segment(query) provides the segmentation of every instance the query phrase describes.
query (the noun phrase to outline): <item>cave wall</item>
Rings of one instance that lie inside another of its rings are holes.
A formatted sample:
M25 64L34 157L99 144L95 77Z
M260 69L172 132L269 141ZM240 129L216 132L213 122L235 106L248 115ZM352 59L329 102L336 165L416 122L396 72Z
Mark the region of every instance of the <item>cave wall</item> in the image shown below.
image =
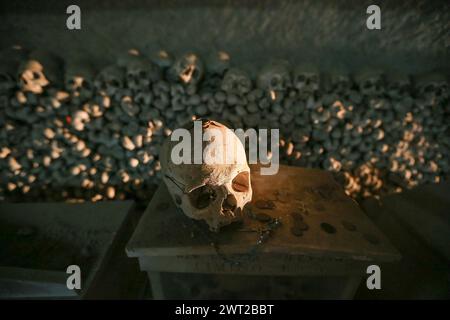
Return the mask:
M74 56L88 59L100 67L114 61L118 53L135 47L148 55L161 48L175 54L189 50L198 53L206 59L214 51L223 50L229 53L234 64L244 65L255 70L270 58L285 58L294 63L311 62L317 64L323 72L337 67L352 72L369 66L389 71L398 71L411 74L435 70L449 72L450 20L450 1L365 1L346 0L342 1L289 0L271 1L152 1L135 0L119 1L69 1L63 0L27 1L3 1L0 5L0 48L18 44L26 48L34 49L39 48L49 50L67 58ZM69 31L66 27L66 7L71 4L79 4L82 12L82 29ZM377 4L381 8L382 30L367 30L366 25L366 7L371 4Z

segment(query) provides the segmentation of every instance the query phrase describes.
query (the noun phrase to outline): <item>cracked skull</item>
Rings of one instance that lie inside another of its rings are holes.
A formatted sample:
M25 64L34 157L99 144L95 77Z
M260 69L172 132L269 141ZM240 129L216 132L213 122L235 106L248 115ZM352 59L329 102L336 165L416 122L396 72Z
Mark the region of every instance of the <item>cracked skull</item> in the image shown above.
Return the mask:
M241 219L244 205L250 201L252 196L252 191L250 179L250 169L247 163L244 146L234 132L216 121L204 120L200 120L189 123L181 129L189 138L192 147L188 155L194 160L195 146L191 143L197 141L196 136L199 132L203 139L201 150L203 161L174 161L174 156L178 155L180 141L174 141L169 137L164 144L161 156L161 162L164 180L175 203L188 217L198 220L204 220L209 226L212 231L218 231L220 227Z

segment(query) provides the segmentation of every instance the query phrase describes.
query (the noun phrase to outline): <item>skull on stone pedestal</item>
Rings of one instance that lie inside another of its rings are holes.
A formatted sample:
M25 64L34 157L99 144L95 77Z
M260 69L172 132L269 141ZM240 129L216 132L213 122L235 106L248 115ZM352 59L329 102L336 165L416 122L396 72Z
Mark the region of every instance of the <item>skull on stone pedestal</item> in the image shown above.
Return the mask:
M204 120L198 120L189 123L181 129L185 133L189 132L189 142L191 146L190 163L180 163L173 158L181 142L173 141L169 137L164 144L161 154L161 163L163 171L163 178L175 203L188 217L198 220L204 220L212 231L218 231L220 227L241 219L244 205L252 199L252 189L250 179L250 171L246 158L245 149L238 137L229 129L216 121ZM203 159L200 163L194 163L193 155L195 147L194 143L199 140L195 136L199 131L203 133L203 142L201 148Z

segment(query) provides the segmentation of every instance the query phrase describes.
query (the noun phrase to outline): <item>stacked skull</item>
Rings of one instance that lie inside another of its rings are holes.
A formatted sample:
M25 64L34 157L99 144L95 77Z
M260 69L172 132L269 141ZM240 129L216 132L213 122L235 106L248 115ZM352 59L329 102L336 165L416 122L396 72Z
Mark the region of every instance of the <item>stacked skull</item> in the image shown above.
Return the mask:
M321 73L316 66L305 64L291 66L285 61L271 61L256 74L240 66L233 66L225 53L219 53L214 64L206 64L196 54L188 53L174 57L163 51L148 57L134 50L118 58L116 63L100 67L98 72L85 61L67 59L62 67L61 60L51 54L14 48L0 53L0 199L13 201L58 200L70 199L81 200L123 199L127 198L148 199L161 178L160 147L173 130L196 118L210 118L221 122L231 128L280 128L281 163L309 167L318 167L334 172L349 194L357 198L396 192L425 183L441 181L449 176L449 138L450 109L448 83L446 78L438 74L415 75L411 77L400 74L384 74L377 70L362 70L351 75L345 69L327 70Z

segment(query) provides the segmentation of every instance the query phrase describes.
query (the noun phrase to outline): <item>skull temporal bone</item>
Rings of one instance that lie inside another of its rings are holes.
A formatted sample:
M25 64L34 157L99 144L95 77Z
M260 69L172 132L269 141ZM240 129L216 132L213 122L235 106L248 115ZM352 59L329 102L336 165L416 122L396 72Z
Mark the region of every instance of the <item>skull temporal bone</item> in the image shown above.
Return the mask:
M179 143L168 138L164 144L161 156L161 161L164 180L175 203L188 217L198 220L204 220L209 226L212 231L218 231L221 226L227 225L242 218L242 208L252 199L252 190L250 180L250 169L247 163L244 147L239 139L230 129L215 121L202 120L202 131L206 141L203 141L202 151L205 157L211 156L215 158L220 154L232 155L231 159L227 158L223 163L204 161L200 164L175 164L172 160L171 156L173 148ZM194 129L193 123L189 123L185 128L190 132L192 140ZM221 139L215 140L219 132Z

